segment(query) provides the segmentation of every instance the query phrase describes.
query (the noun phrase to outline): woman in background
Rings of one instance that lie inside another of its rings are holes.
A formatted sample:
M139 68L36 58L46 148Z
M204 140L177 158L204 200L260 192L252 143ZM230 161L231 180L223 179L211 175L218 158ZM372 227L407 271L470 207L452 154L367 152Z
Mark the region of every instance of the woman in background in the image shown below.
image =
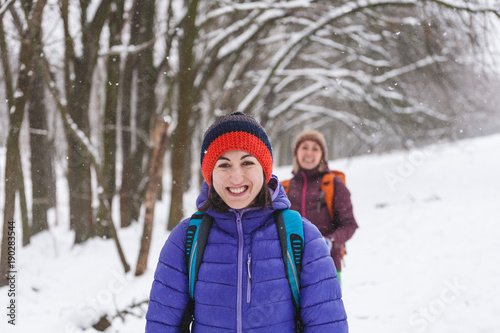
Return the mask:
M308 130L299 134L295 141L294 146L293 179L282 182L291 203L291 209L298 211L305 218L312 222L319 229L330 249L330 253L335 264L339 281L343 255L345 254L345 244L353 235L358 226L355 220L349 191L345 186L343 173L329 170L326 158L326 142L324 137L319 131ZM329 199L328 194L333 195Z

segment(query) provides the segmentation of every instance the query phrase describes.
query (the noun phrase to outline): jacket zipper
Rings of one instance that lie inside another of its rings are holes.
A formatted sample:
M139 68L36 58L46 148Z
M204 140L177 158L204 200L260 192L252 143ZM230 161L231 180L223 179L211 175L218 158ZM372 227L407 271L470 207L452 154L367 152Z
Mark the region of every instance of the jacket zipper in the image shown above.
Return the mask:
M305 173L302 173L302 175L304 183L302 191L301 205L302 215L304 217L306 217L306 195L308 183L307 180Z
M247 259L247 273L248 277L247 284L247 303L250 303L251 299L251 283L252 285L251 276L251 253L249 253Z
M242 226L242 216L243 212L236 211L236 220L238 235L238 259L237 263L238 267L237 293L237 333L243 333L242 326L242 303L243 301L242 296L243 280L242 282L243 276L243 254L244 242Z

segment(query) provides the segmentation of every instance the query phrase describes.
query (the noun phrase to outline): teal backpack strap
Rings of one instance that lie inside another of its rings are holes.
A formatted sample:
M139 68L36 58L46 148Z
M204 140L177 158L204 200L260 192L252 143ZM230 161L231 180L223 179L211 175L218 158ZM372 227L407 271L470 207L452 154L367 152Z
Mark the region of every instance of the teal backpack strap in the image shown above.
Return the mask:
M292 210L287 209L285 210L279 210L275 211L275 219L280 240L282 255L285 266L285 270L289 283L297 315L296 322L296 331L300 331L301 324L300 317L300 277L302 265L302 259L304 248L304 235L301 215L297 212Z
M197 212L191 217L186 237L185 252L185 256L188 273L189 283L189 292L191 299L194 299L194 289L197 279L199 270L203 257L204 252L208 237L209 232L213 223L213 218L205 213Z
M213 218L207 214L199 212L193 214L190 220L186 236L185 249L185 258L188 276L189 290L190 299L183 316L181 323L181 332L190 332L190 325L194 317L194 289L198 276L199 269L201 264L209 233L213 223Z

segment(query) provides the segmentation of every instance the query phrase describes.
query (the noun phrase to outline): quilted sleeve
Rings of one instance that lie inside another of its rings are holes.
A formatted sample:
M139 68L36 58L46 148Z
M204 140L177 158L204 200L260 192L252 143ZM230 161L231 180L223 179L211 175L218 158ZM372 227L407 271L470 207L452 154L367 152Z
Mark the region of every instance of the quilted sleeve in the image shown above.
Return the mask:
M190 219L184 221L174 228L170 234L160 254L159 259L155 273L151 291L148 309L146 316L146 332L150 333L155 332L180 332L180 325L183 314L189 299L187 270L185 262L184 247L187 227Z
M304 249L300 282L301 286L300 299L302 320L304 324L304 333L319 332L348 333L347 319L342 299L341 291L339 282L336 276L336 269L325 242L317 228L310 222L304 219Z
M351 194L343 182L337 177L334 178L335 189L333 201L334 213L333 220L334 218L335 231L329 236L334 238L335 241L339 246L346 243L353 235L358 226L354 217L351 199Z

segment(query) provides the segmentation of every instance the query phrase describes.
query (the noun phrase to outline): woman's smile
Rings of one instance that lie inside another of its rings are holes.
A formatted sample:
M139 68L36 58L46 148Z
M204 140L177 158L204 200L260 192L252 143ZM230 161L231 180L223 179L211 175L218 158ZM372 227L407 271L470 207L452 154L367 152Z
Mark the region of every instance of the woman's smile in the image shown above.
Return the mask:
M237 194L235 195L241 194L247 190L248 188L248 186L241 186L243 187L238 187L236 188L232 187L228 187L227 190L233 194Z

